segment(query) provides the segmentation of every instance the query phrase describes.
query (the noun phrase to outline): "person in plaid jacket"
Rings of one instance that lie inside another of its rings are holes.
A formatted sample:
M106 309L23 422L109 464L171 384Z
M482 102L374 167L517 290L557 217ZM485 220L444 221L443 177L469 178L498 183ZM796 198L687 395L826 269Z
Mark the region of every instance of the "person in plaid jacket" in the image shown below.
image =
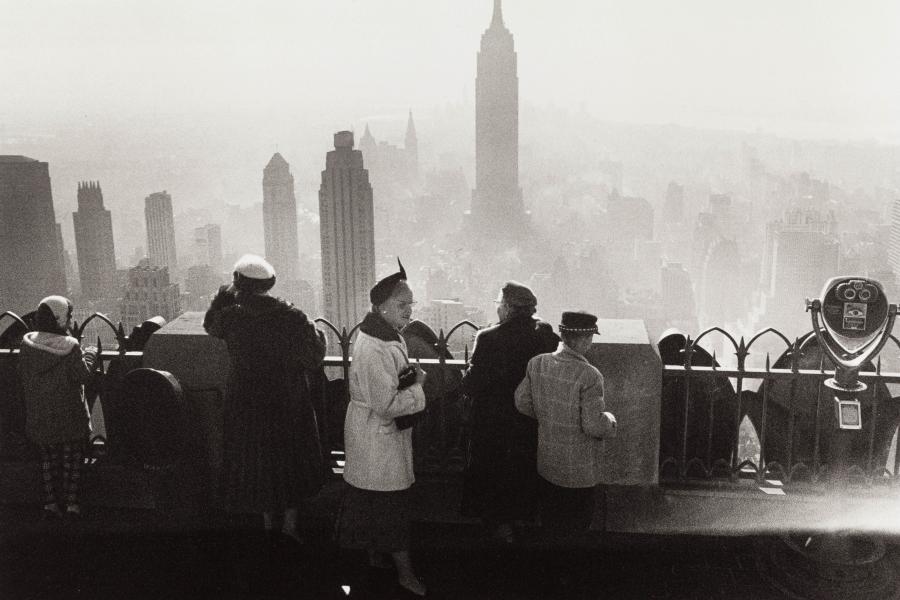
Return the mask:
M537 471L540 477L540 518L543 526L559 534L566 535L584 531L589 527L594 510L594 488L601 480L602 441L615 435L617 423L615 417L605 410L603 375L585 357L597 332L597 317L585 312L564 312L559 329L562 341L554 353L537 355L529 361L525 377L516 390L515 397L516 408L523 414L536 419L538 423Z

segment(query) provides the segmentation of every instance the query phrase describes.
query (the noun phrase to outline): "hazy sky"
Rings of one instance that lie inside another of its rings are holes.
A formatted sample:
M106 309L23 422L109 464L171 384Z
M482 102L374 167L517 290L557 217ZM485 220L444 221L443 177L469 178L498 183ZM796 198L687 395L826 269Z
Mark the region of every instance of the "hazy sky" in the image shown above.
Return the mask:
M314 111L335 120L334 127L366 110L396 112L400 106L421 110L447 103L473 103L475 53L492 11L492 0L289 0L246 2L191 0L160 2L141 0L5 0L0 21L0 134L25 123L32 127L78 119L151 117L156 114L217 115ZM526 103L583 109L603 120L725 127L803 137L868 138L900 143L900 3L895 0L557 0L504 0L505 23L513 32L519 57L520 97Z

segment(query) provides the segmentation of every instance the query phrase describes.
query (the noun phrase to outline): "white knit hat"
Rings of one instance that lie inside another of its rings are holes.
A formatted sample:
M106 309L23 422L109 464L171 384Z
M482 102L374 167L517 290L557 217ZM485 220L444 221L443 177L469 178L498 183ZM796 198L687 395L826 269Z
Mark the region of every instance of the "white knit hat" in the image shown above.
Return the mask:
M275 271L271 264L263 258L257 255L249 254L245 254L234 264L234 271L243 276L252 279L266 280L275 276Z
M71 303L67 298L57 295L52 295L41 300L39 304L45 304L52 312L60 328L65 328L71 311Z

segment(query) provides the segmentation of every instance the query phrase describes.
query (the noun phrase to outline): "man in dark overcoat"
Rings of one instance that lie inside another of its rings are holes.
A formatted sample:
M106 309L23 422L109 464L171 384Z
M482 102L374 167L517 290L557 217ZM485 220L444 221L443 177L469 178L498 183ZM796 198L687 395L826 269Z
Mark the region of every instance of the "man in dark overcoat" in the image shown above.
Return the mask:
M537 433L535 421L524 416L515 409L514 392L524 376L528 361L538 354L555 351L560 340L549 324L535 318L537 299L529 288L517 282L506 282L496 300L499 323L480 331L476 339L468 370L463 380L463 389L471 399L469 457L464 486L462 513L467 515L480 517L496 536L509 543L514 539L514 525L533 518L536 508L537 485L536 462Z

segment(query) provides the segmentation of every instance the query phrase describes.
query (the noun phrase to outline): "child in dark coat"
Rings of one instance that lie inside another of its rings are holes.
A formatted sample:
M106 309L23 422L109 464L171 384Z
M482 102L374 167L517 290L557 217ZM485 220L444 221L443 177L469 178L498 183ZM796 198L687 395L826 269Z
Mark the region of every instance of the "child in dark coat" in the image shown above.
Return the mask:
M17 368L21 382L26 413L26 434L40 448L42 475L45 495L43 508L46 516L61 517L63 504L67 515L75 517L80 515L78 488L86 441L90 433L90 418L83 391L83 385L91 374L96 357L96 352L83 350L77 340L67 334L71 324L72 304L63 296L49 296L41 301L35 316L36 330L24 336Z

